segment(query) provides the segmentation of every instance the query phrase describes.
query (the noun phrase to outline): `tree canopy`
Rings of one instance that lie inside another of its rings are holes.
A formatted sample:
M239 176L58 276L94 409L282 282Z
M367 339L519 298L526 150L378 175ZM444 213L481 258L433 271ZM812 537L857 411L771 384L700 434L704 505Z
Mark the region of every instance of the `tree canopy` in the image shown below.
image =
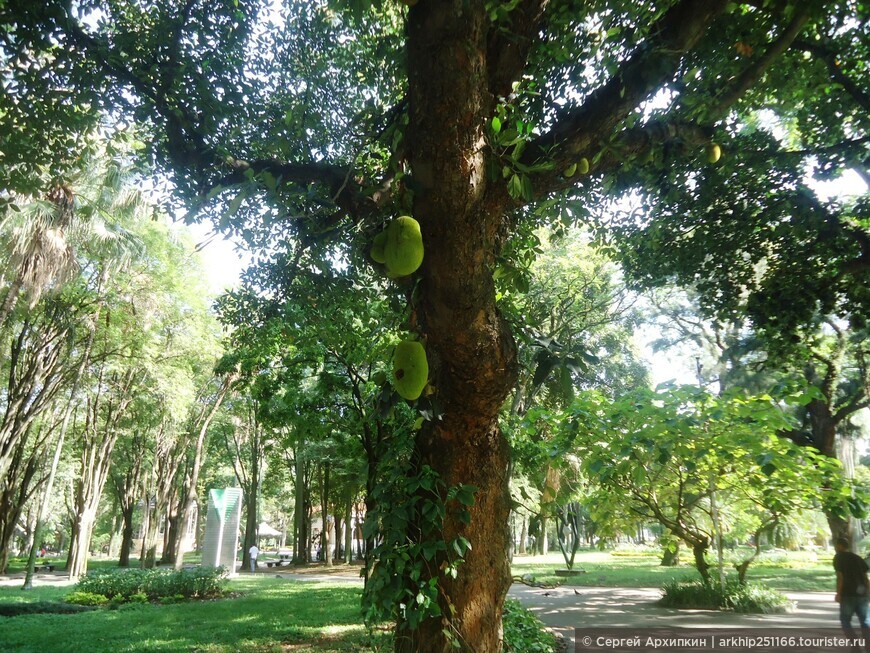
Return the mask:
M3 4L0 40L6 66L0 112L4 212L13 210L18 196L40 192L37 171L54 179L91 129L121 131L135 123L143 160L170 179L191 220L209 215L220 228L243 235L275 269L358 275L376 263L368 257L370 241L396 216L411 215L420 225L425 251L422 267L409 277L379 284L380 291L406 302L404 331L425 345L439 419L426 420L416 439L415 460L438 475L443 488L475 486L474 503L445 510L442 541L467 541L466 563L458 575L439 575L440 553L429 570L438 608L412 628L399 617L397 651L501 650L501 606L510 580L507 564L510 450L497 422L504 400L516 385L519 354L493 275L528 257L535 225L592 222L635 279L650 284L673 278L694 286L712 314L746 310L772 342L788 346L825 313L861 326L868 310L868 226L865 200L843 205L818 200L803 180L809 166L831 177L850 167L866 177L867 77L866 4L852 0L791 2L787 0L672 0L661 2L534 0L399 3L391 0L288 0L284 3L128 0L28 3L12 0ZM641 209L625 209L633 194ZM262 290L280 297L281 285Z

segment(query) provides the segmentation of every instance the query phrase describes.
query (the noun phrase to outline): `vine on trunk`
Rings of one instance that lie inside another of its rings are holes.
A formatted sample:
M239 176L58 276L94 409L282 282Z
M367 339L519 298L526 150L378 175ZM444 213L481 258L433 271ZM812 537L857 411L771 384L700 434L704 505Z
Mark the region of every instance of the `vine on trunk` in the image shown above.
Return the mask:
M462 484L447 487L436 471L425 465L418 471L409 473L405 463L396 462L385 471L385 479L373 492L376 508L367 515L363 531L366 538L375 537L377 542L371 557L363 599L364 618L368 629L388 620L398 621L406 628L415 629L427 618L441 618L445 636L456 642L458 630L452 626L452 607L441 585L441 578L457 578L471 543L461 535L448 541L443 536L444 521L449 509L464 523L470 523L469 506L473 505L476 487Z

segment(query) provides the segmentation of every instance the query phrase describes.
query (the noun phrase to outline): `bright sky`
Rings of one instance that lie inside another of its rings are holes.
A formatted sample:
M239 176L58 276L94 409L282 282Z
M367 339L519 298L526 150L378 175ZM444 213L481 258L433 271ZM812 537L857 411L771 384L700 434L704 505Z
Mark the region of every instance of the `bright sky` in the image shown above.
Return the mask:
M194 240L201 248L199 253L207 274L211 293L215 297L224 291L238 286L240 282L240 275L251 262L251 255L246 251L242 251L231 242L219 234L215 235L212 230L210 221L199 223L186 227L193 236Z

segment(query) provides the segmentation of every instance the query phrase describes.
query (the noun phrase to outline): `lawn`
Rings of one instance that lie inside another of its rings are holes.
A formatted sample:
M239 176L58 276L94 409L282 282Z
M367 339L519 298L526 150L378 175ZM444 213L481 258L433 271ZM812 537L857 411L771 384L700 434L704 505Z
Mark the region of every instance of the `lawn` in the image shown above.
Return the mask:
M565 578L555 576L555 569L565 569L564 559L559 553L551 553L545 556L515 556L512 567L514 575L521 576L531 574L537 582L583 586L620 587L660 587L666 582L672 580L693 580L700 577L692 564L684 563L677 567L661 567L658 554L615 552L591 550L581 550L576 556L574 568L585 570L582 575ZM750 582L758 582L775 589L787 591L833 591L835 580L832 564L832 553L813 554L800 552L790 553L766 553L750 566L747 578ZM737 575L731 563L726 561L726 570L731 574Z
M282 652L305 653L372 652L389 650L390 638L387 632L376 633L372 641L361 624L359 587L332 583L296 582L263 575L233 579L229 588L238 597L213 601L194 601L170 605L127 605L115 610L103 609L73 615L45 614L0 618L0 651L71 653L190 651L201 653L253 653ZM57 600L70 591L70 587L42 587L26 593L17 588L3 587L0 591L0 603Z
M231 598L212 601L196 601L167 605L127 605L113 611L105 608L78 614L35 614L0 618L0 651L71 653L139 653L189 651L199 653L333 653L346 652L375 653L392 649L388 631L380 631L370 637L362 626L360 608L360 586L336 582L298 582L264 574L253 576L243 575L230 581ZM575 567L587 573L567 579L555 576L554 570L565 566L560 555L514 557L513 574L532 574L539 582L575 585L621 587L661 587L666 581L698 578L693 566L660 567L658 556L648 552L607 552L586 550L578 553ZM779 590L832 591L834 580L830 554L769 554L750 568L749 579ZM34 590L23 593L19 585L0 587L0 604L61 600L73 587L38 585Z

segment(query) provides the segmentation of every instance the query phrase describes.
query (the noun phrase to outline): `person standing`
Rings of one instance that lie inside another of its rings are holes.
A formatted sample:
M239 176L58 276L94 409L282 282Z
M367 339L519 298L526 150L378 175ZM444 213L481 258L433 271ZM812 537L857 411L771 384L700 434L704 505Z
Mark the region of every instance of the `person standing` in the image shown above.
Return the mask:
M867 576L868 566L864 559L850 551L850 541L844 537L839 537L835 543L835 554L833 561L837 582L835 600L839 603L840 609L839 613L841 625L849 636L853 635L852 624L852 616L857 615L860 627L866 636L870 628L867 621L868 613L868 601L870 601L870 583Z
M250 568L251 573L255 573L256 568L257 564L257 558L259 553L259 549L255 543L249 548Z

